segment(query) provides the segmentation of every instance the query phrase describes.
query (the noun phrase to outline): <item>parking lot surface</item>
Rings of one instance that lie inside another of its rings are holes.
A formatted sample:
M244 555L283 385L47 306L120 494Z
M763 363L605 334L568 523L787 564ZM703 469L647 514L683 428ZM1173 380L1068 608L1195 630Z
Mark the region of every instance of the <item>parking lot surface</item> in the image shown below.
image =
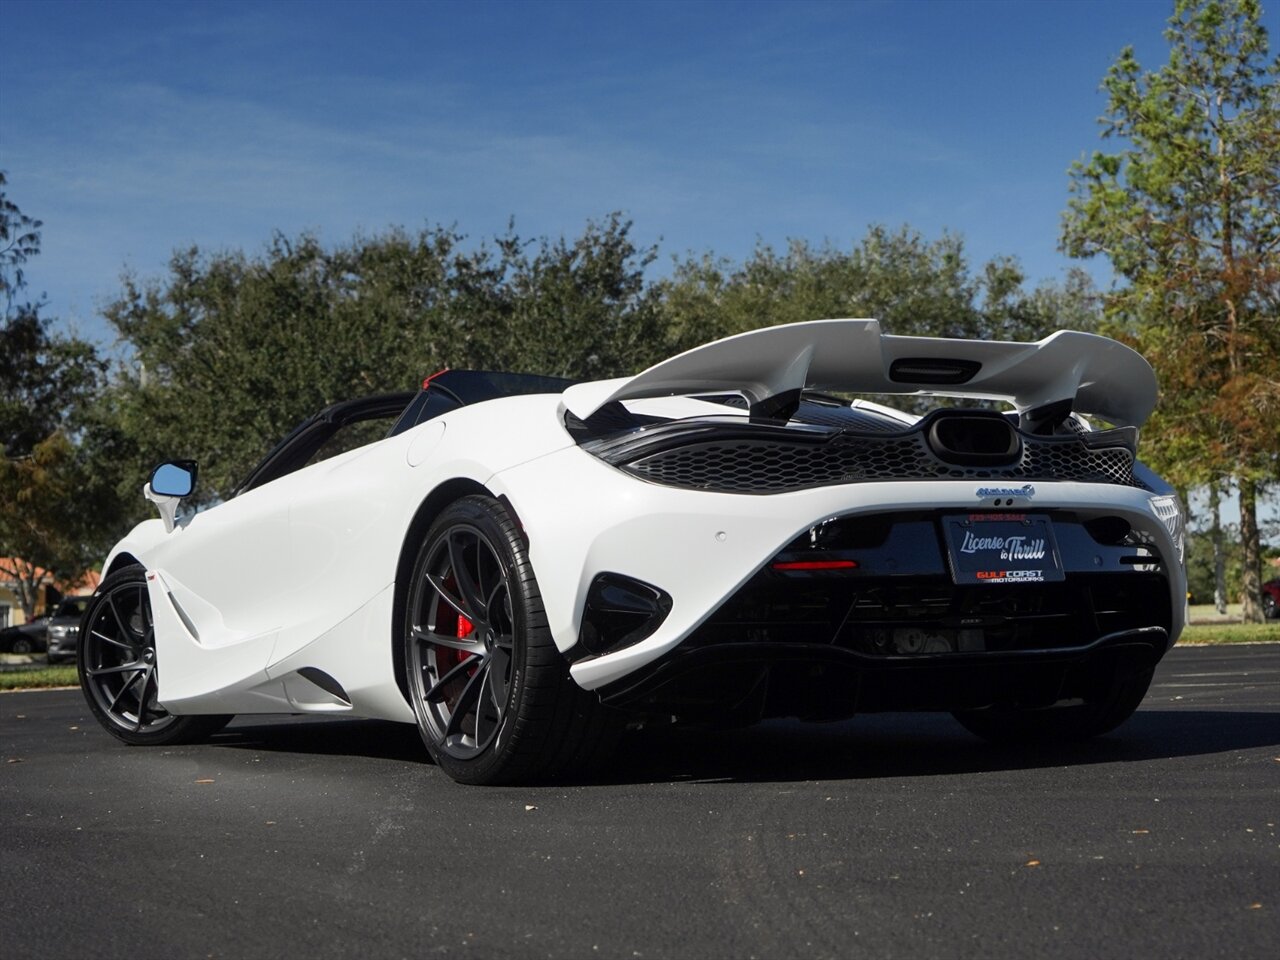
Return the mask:
M209 744L176 748L126 748L97 727L77 691L0 694L0 885L8 911L0 952L17 957L858 957L982 957L1274 956L1280 928L1280 645L1177 649L1168 656L1141 711L1116 733L1090 744L1019 750L994 748L970 736L945 715L882 715L821 727L779 721L740 731L648 730L627 737L615 762L588 782L539 788L477 788L457 786L430 765L412 726L305 718L240 718Z

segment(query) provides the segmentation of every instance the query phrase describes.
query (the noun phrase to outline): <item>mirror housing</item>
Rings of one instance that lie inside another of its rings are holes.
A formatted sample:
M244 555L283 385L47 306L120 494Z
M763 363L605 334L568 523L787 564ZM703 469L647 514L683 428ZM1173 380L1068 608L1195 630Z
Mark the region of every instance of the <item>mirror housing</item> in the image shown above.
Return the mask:
M198 464L192 460L176 460L162 463L153 470L149 480L144 487L144 497L155 504L165 526L166 532L172 532L176 523L177 508L180 501L191 494L194 488L198 473Z

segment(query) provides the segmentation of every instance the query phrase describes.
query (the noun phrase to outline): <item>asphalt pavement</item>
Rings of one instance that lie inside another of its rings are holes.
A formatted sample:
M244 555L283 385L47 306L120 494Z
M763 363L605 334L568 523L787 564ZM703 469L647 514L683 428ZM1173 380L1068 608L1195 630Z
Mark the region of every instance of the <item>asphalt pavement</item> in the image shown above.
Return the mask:
M0 942L3 957L569 957L1274 957L1280 935L1280 645L1175 649L1161 666L1146 704L1121 730L1090 744L1019 750L995 748L972 737L945 715L882 715L821 727L778 721L734 732L651 730L628 736L615 762L589 782L542 788L475 788L455 785L429 763L412 726L307 718L240 718L209 744L176 748L127 748L99 729L76 690L0 694L0 888L5 913Z

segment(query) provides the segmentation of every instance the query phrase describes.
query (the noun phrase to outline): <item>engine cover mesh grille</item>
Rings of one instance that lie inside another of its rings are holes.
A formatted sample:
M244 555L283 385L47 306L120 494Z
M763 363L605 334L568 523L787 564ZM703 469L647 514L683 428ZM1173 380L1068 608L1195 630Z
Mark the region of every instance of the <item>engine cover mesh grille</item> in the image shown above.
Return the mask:
M942 461L931 451L922 433L888 436L840 434L823 443L801 443L772 440L703 441L658 452L626 464L623 469L649 481L672 486L722 492L769 493L846 483L895 480L971 479L1010 480L1059 480L1142 486L1133 478L1133 453L1122 447L1092 448L1076 437L1024 438L1022 453L1017 463L992 467L960 466Z

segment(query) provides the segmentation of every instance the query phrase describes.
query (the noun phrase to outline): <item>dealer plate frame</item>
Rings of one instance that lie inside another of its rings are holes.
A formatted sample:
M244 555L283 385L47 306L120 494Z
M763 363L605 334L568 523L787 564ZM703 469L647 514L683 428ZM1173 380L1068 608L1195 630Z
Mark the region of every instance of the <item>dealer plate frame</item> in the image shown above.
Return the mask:
M942 522L948 562L953 582L959 585L998 585L1061 582L1066 577L1051 518L1044 514L998 513L970 513L944 516Z

